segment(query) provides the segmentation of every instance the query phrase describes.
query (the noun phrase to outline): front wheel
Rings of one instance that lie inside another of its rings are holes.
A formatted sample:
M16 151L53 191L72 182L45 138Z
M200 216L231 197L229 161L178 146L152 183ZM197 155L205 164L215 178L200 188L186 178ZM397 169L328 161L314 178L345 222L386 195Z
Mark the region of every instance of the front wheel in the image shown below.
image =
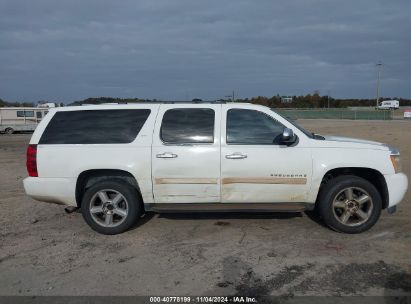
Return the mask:
M321 216L327 225L331 228L337 231L347 233L359 233L370 229L379 219L382 207L382 200L380 194L373 184L362 178L350 175L336 177L325 184L319 195L318 209Z
M95 184L85 191L82 201L81 210L85 220L91 228L100 233L112 235L121 233L132 227L136 222L141 214L142 210L140 198L136 189L131 185L126 182L115 180L111 180Z

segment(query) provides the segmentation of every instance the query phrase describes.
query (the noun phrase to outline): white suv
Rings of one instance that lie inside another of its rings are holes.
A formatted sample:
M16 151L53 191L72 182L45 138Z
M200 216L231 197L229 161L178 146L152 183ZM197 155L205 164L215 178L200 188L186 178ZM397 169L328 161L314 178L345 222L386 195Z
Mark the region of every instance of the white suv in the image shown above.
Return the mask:
M140 104L84 106L52 109L35 130L27 151L27 167L29 175L24 181L25 192L37 200L79 207L87 223L96 231L106 234L118 234L133 226L144 212L237 211L277 211L292 212L316 209L328 226L340 232L357 233L367 230L376 223L383 208L394 213L396 205L403 199L408 186L407 177L401 171L399 152L395 148L376 142L346 138L322 136L308 132L267 107L249 104L225 103L144 103Z

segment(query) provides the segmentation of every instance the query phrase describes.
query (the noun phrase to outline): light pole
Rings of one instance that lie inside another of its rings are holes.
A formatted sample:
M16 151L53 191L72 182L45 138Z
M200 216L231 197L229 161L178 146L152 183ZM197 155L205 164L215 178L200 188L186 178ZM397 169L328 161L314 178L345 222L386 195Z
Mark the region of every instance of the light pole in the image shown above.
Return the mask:
M380 106L379 105L380 91L380 76L382 63L380 62L379 61L376 65L377 69L377 90L376 107Z

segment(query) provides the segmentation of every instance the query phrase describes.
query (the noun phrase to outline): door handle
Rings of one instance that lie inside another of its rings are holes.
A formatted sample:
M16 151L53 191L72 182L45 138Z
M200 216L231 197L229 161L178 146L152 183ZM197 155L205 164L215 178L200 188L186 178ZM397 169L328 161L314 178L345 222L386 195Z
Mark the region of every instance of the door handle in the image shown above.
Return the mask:
M235 153L224 156L228 159L242 159L247 158L247 155L245 154L243 154L239 152L235 152Z
M174 154L170 152L164 152L166 153L158 154L155 156L158 158L177 158L178 155L176 154Z

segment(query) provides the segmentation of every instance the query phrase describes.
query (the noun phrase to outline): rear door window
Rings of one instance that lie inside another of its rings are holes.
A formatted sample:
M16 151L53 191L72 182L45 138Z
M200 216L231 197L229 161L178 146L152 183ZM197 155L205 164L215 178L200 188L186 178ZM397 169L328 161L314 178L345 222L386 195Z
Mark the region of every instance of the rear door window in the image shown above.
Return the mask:
M94 110L72 111L62 111L56 112L46 128L38 144L113 144L130 143L136 138L148 117L150 113L149 109L123 109L119 110Z
M160 137L163 142L167 144L199 144L214 143L214 126L215 114L214 110L207 108L178 108L167 110L164 114L160 131Z

